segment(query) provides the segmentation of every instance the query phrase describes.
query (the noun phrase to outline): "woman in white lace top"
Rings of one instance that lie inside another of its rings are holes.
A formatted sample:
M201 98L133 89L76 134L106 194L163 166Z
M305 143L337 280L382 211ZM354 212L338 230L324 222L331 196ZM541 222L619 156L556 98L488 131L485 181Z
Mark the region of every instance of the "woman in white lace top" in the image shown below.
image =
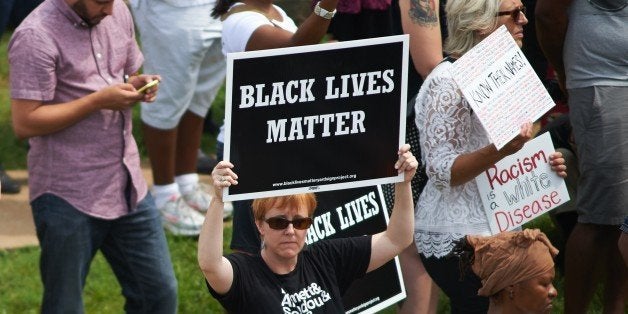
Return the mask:
M474 178L502 158L518 151L532 136L532 124L528 123L522 125L520 134L499 151L491 144L485 131L451 76L449 71L454 60L460 57L501 25L505 25L520 47L523 39L523 27L528 21L525 15L525 9L520 0L480 0L476 1L448 1L446 8L449 35L444 50L450 55L430 73L420 90L415 106L417 126L420 132L422 158L429 179L417 204L415 219L415 242L426 269L432 278L450 298L452 313L463 311L467 313L486 313L488 306L488 298L476 296L482 282L471 272L465 273L461 282L457 258L445 258L453 249L453 241L468 235L491 235L488 223ZM566 176L564 161L559 153L553 153L550 161L554 170L561 176Z

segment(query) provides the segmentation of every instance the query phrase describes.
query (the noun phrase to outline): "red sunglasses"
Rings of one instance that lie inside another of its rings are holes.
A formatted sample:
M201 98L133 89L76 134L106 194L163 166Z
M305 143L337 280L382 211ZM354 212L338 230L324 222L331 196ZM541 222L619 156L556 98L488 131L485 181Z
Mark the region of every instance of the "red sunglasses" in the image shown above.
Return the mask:
M292 219L294 220L289 220L284 217L280 216L274 216L264 220L272 229L277 230L282 230L287 228L289 224L292 224L294 228L300 230L305 230L311 226L313 219L309 217L299 217Z
M522 5L512 10L506 11L499 11L496 16L510 15L516 23L519 20L520 16L521 13L526 14L526 7Z

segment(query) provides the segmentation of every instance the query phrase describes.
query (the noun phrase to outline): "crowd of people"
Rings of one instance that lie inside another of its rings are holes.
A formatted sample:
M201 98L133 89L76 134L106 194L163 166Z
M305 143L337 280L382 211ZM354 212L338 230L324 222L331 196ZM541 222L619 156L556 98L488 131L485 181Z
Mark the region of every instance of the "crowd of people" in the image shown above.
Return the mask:
M628 112L622 106L628 98L628 0L409 0L313 1L306 17L299 24L271 0L45 0L14 29L8 48L10 71L12 125L17 138L29 140L28 162L30 203L41 250L40 273L43 285L41 312L83 312L82 292L94 254L102 252L120 283L127 313L175 313L178 305L177 284L165 235L198 236L198 263L210 293L230 313L277 313L299 311L300 304L284 304L284 295L300 296L313 290L324 296L312 313L343 313L342 297L350 283L399 255L407 298L398 305L398 313L436 313L439 289L449 298L452 313L550 313L557 292L553 285L557 250L540 230L524 229L492 235L474 178L505 157L518 152L536 133L533 120L522 124L518 136L497 150L451 75L452 64L502 25L521 49L527 45L526 28L534 12L538 45L547 59L538 68L555 74L560 96L569 103L569 120L559 119L567 133L557 133L550 122L548 129L567 143L549 157L551 169L563 179L577 173L574 188L574 222L570 224L565 253L565 312L586 313L599 277L604 280L604 312L623 313L628 286L628 168L623 154L628 148L621 131L628 120ZM216 138L217 163L211 172L212 185L201 183L197 172L204 121L225 78L225 56L230 53L317 44L323 40L340 41L398 34L410 34L406 144L399 148L394 169L405 178L401 182L383 187L391 216L387 230L373 235L321 241L305 247L305 239L317 205L315 194L300 194L226 203L221 190L239 183L232 163L224 159L225 124ZM155 184L149 188L141 172L139 151L132 133L132 107L141 102L142 131ZM223 255L223 220L233 215L232 254ZM0 168L2 192L20 189Z

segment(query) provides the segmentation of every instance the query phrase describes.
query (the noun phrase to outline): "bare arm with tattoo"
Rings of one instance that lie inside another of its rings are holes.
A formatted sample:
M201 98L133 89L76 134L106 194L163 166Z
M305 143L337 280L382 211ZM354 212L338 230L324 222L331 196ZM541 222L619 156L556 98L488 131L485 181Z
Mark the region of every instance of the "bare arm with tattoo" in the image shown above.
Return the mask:
M410 53L414 62L415 68L424 79L441 60L443 57L441 31L439 20L439 0L400 0L399 3L401 15L402 26L405 33L410 35Z

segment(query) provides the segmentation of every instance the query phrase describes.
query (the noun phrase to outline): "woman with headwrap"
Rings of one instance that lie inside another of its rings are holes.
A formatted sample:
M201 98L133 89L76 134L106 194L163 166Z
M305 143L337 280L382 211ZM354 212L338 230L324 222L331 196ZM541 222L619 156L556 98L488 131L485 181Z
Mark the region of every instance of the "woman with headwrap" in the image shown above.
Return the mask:
M501 233L490 237L467 236L459 241L454 250L454 254L459 255L461 268L471 267L472 271L481 279L482 286L478 291L478 295L490 298L488 314L531 313L550 313L552 308L552 300L557 296L557 292L552 283L555 275L553 259L559 251L552 245L544 233L537 229L527 229L522 231Z

